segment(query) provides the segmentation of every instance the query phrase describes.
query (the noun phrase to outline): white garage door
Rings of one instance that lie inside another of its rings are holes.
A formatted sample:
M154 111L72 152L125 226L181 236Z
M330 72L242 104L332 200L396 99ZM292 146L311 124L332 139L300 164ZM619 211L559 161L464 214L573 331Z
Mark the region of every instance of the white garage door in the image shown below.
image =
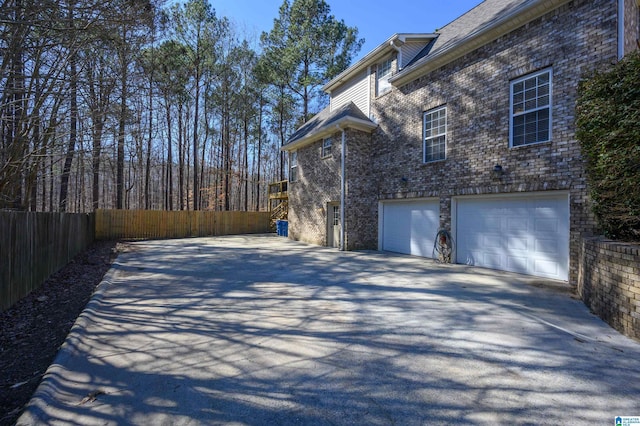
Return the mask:
M383 203L380 211L381 223L381 250L427 257L432 257L434 240L439 227L439 200L421 200L417 201L387 202Z
M457 200L456 226L457 262L490 268L562 280L568 280L569 250L569 217L568 196L564 194L543 195L536 193L498 198L473 198Z

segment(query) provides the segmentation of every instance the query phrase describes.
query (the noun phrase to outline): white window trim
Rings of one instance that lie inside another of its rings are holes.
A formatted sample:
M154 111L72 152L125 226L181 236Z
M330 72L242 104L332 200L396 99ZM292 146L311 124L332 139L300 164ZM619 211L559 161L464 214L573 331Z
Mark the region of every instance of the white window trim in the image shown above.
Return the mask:
M296 182L298 177L297 151L292 151L290 155L290 159L289 160L290 164L289 177L289 181L292 182Z
M377 65L376 74L376 96L381 96L391 90L391 84L389 83L389 79L393 74L393 62L394 58L390 58L381 62ZM381 75L381 68L388 63L389 65L389 71L383 75ZM381 89L380 85L381 80L386 83Z
M423 112L423 157L422 159L424 164L433 163L446 160L447 156L447 150L448 142L447 138L448 120L448 113L446 105L442 105ZM440 110L444 110L445 114L445 121L444 132L433 135L427 138L426 134L427 130L426 125L426 119L427 115L440 111ZM435 160L427 160L427 139L431 140L442 136L444 136L445 142L445 153L444 158Z
M517 148L550 142L553 138L552 134L553 124L553 72L552 68L547 68L536 72L528 74L519 78L515 79L510 82L509 101L509 148ZM515 146L513 144L513 135L514 105L513 98L514 94L513 91L514 85L522 81L541 75L546 73L549 73L549 103L548 107L537 108L525 111L521 114L523 114L548 108L549 112L549 136L547 140L530 143L526 143Z
M331 137L327 137L322 140L321 153L321 158L328 158L332 156L333 144L333 138ZM327 147L326 143L328 140L329 142L328 146ZM327 154L327 148L330 150Z

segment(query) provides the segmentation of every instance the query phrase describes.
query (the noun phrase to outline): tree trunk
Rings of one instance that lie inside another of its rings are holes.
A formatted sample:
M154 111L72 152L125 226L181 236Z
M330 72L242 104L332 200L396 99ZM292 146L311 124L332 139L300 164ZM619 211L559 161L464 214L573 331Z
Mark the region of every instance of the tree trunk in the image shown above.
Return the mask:
M185 206L184 199L185 201L184 184L184 167L185 163L184 158L185 157L184 152L183 127L183 120L182 113L183 107L180 103L178 111L178 144L179 166L179 210L185 210Z
M224 210L229 212L230 208L230 171L231 167L230 152L231 145L230 140L230 120L228 108L225 101L224 113L223 138L223 144L225 148L224 155L224 191L225 199ZM225 94L225 99L229 95Z
M59 209L62 213L67 210L68 198L68 187L71 168L75 151L75 147L77 142L77 126L78 116L77 93L77 53L72 50L76 47L71 46L72 51L70 55L69 63L70 83L69 87L70 103L69 141L61 178L60 190ZM72 28L74 27L73 18L73 5L71 5L69 12L69 20Z
M248 186L249 179L248 158L248 149L249 127L248 123L249 119L245 111L244 118L244 159L243 157L244 165L244 212L248 211L248 193L249 195Z
M116 209L123 209L123 199L125 187L124 182L124 160L125 154L124 150L127 112L128 72L127 55L126 51L127 47L126 29L122 28L122 38L120 41L122 45L119 52L121 69L120 82L121 96L119 113L118 128L116 162Z
M25 92L24 59L25 40L28 29L24 22L26 13L24 4L22 0L16 0L14 4L15 31L11 35L8 52L10 73L6 80L8 106L6 114L8 122L3 135L4 149L7 153L5 160L9 165L4 176L0 176L6 188L1 188L0 209L5 201L9 208L23 209L22 186L23 163L26 150L26 142L22 133L24 110L26 96Z
M151 156L153 133L153 73L150 78L149 97L149 107L148 112L149 114L147 146L146 156L145 179L144 195L145 197L145 207L147 210L151 209L150 189L151 171Z
M116 209L123 209L124 181L124 148L126 124L126 94L125 94L127 83L124 77L121 80L121 90L122 90L120 107L117 143L116 178Z
M97 210L99 207L99 184L100 176L101 154L101 144L104 122L99 116L96 121L94 118L92 133L92 176L92 204L93 210Z
M196 65L195 96L195 108L193 122L193 210L199 210L199 192L198 169L198 130L200 85L199 64Z
M257 192L256 201L256 212L260 211L260 200L261 192L260 194L261 171L262 145L262 133L263 111L263 95L261 91L259 101L259 112L258 135L258 142L257 165L257 175L256 194Z
M166 179L167 201L165 206L167 210L173 210L173 187L172 164L173 161L172 156L172 149L171 114L171 106L169 102L167 97L166 109L167 129L168 141L167 152Z

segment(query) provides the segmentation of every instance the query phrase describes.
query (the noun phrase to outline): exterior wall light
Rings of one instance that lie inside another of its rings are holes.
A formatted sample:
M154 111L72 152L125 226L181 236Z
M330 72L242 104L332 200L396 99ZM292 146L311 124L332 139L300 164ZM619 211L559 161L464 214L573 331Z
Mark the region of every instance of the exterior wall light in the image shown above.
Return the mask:
M492 172L494 176L495 177L499 178L500 177L505 173L501 165L497 164L493 167L493 168Z

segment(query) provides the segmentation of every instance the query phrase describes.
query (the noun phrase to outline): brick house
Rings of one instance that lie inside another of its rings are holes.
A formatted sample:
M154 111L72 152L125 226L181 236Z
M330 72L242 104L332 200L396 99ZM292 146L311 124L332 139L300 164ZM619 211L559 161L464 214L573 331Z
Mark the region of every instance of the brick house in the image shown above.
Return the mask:
M455 243L454 262L516 272L576 283L581 236L596 231L590 210L583 158L575 137L574 114L578 82L584 74L612 63L638 46L639 0L487 0L433 34L396 34L323 87L330 95L330 106L297 130L282 149L289 153L289 238L344 249L375 249L431 257L438 230L449 230Z

